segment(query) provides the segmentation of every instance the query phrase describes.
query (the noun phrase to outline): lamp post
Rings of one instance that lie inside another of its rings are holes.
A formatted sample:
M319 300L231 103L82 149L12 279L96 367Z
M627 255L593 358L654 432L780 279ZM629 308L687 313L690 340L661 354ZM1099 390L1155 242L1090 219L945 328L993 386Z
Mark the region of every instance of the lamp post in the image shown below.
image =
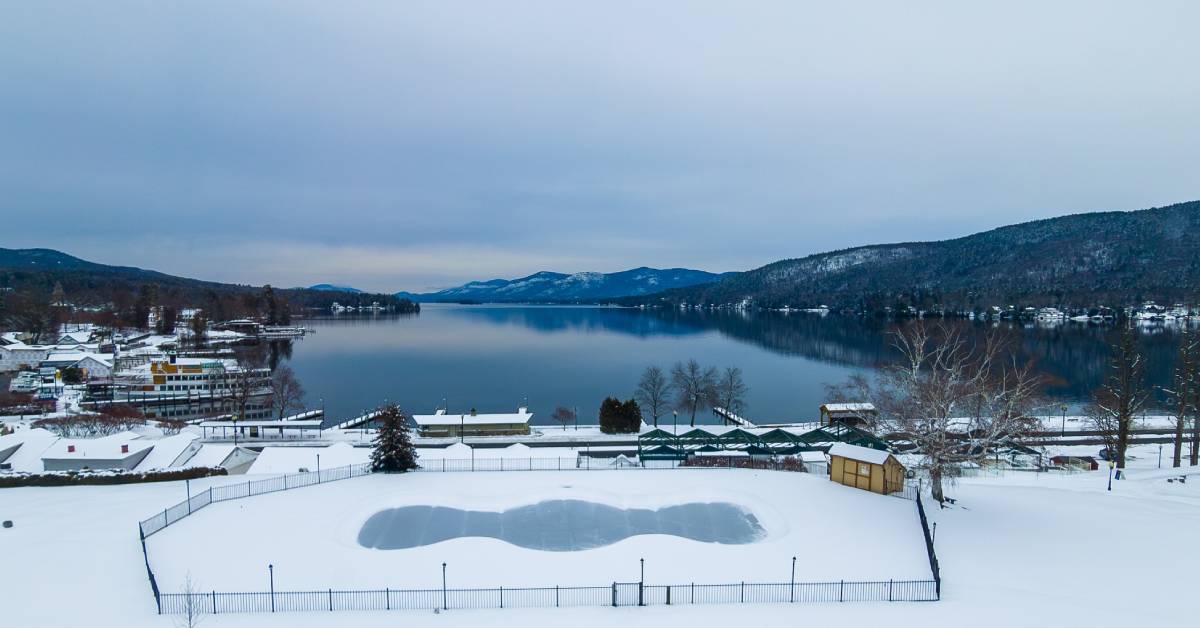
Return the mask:
M448 610L447 597L446 570L447 564L448 563L442 562L443 598L443 610Z
M1065 418L1068 407L1065 403L1061 405L1062 415L1062 426L1060 436L1065 436Z
M318 477L318 484L320 481L320 454L316 454L316 465Z
M790 584L790 601L794 602L795 571L797 557L793 556L792 559L791 573Z
M187 496L188 511L189 515L192 513L191 501L190 484L190 479L185 479L185 485ZM1161 444L1160 446L1160 463L1161 461ZM1161 468L1161 462L1160 465Z
M1112 484L1112 480L1113 470L1115 467L1115 461L1110 460L1109 463L1110 470L1108 476L1108 483L1107 490L1111 492Z
M673 418L673 431L675 436L678 436L677 430L677 426L678 410L672 410Z
M268 565L269 573L270 589L271 609L271 613L275 612L274 584L273 577L273 563Z

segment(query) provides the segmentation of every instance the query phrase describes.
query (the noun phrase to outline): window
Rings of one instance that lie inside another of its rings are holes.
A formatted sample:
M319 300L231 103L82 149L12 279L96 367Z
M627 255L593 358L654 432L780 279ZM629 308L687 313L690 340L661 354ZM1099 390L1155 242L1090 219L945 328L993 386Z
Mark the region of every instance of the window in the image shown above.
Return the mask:
M870 469L868 464L864 463L858 463L858 475L863 476L870 476Z

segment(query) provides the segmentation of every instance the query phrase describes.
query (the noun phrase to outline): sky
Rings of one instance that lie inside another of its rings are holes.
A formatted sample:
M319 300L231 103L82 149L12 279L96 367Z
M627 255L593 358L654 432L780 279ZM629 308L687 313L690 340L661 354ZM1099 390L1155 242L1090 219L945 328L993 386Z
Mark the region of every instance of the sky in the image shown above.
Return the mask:
M864 244L956 237L1006 224L1078 212L1151 207L1200 198L1199 2L1018 1L688 2L378 1L24 2L0 1L0 247L50 247L87 259L218 281L293 286L327 282L380 291L419 291L543 270L612 272L642 265L742 271L776 260Z

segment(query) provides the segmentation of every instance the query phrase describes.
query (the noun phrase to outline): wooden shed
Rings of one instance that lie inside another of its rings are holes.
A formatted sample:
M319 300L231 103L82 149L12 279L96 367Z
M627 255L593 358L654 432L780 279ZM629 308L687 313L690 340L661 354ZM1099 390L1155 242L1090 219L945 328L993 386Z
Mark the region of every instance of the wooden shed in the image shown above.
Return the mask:
M831 481L880 494L887 494L904 489L905 468L890 452L843 443L836 443L829 450Z

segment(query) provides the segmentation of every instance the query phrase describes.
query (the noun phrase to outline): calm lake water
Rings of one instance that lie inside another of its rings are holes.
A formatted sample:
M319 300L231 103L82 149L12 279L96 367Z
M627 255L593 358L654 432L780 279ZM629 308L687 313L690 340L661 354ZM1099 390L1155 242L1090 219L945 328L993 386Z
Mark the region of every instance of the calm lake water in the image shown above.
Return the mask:
M750 388L745 415L755 422L813 420L825 396L825 384L841 382L856 371L868 372L890 357L888 323L837 316L770 313L650 311L595 307L425 304L418 315L327 317L303 321L317 332L293 343L272 346L272 362L289 362L306 389L309 407L324 405L331 420L357 415L388 398L410 413L430 413L445 400L452 412L511 412L527 401L539 424L553 423L549 416L558 405L578 407L582 423L594 423L599 404L607 396L630 397L643 368L654 363L666 370L675 362L694 358L707 367L739 366ZM1050 328L1032 326L1018 330L1021 350L1056 381L1049 392L1056 402L1077 403L1101 383L1105 373L1111 329L1074 324ZM1171 328L1154 328L1142 333L1152 384L1167 383L1178 337Z

